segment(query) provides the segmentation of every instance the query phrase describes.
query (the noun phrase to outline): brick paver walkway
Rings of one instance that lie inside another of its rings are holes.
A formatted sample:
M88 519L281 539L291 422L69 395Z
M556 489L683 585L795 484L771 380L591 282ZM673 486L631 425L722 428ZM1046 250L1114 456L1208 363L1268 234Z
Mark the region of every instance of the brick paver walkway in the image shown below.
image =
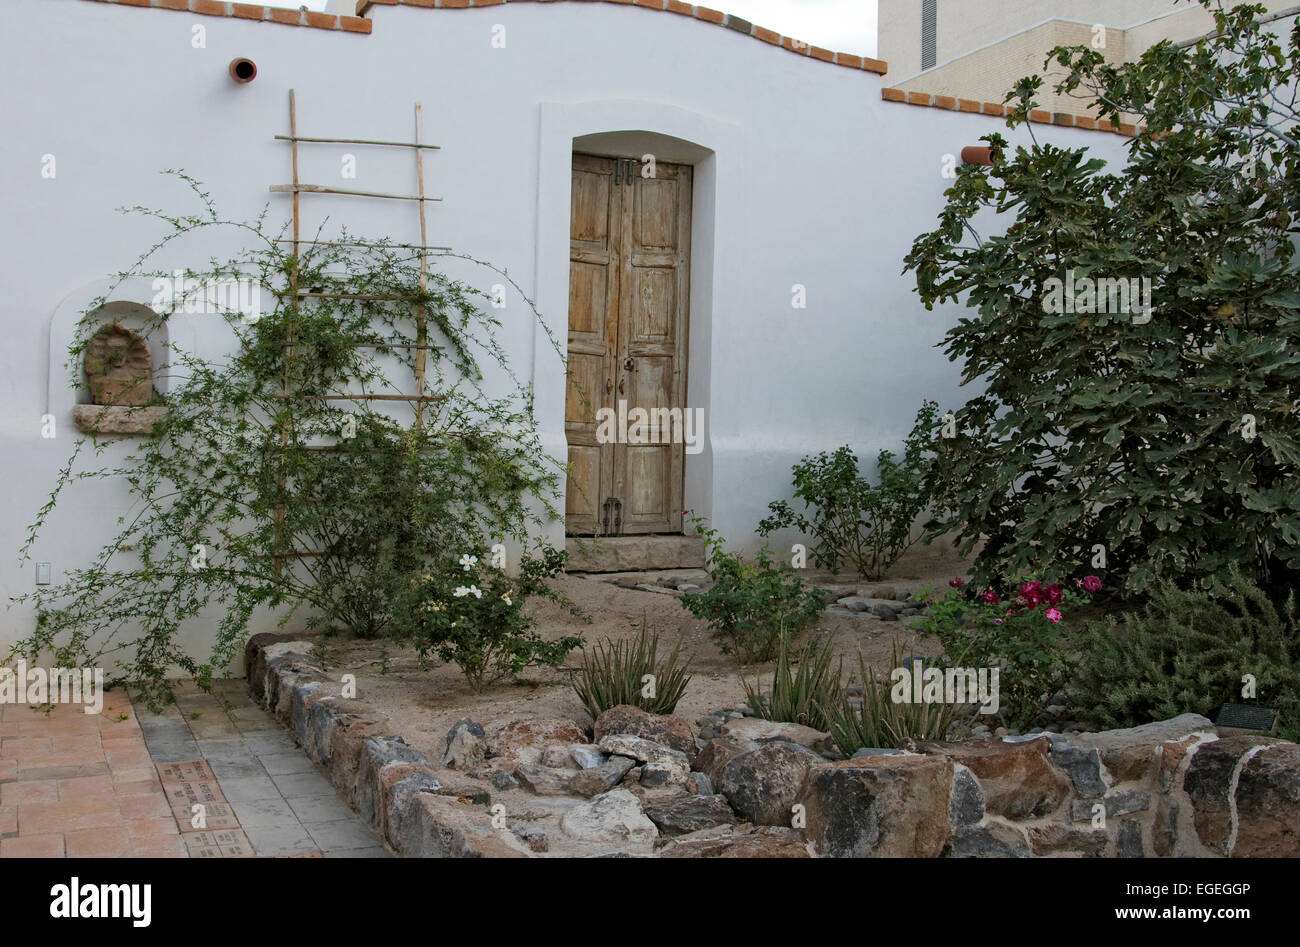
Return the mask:
M233 857L262 856L387 857L387 852L274 719L248 698L243 680L218 681L212 694L204 694L191 681L173 684L175 702L158 715L131 703L120 691L105 693L102 714L85 714L80 706L56 704L48 715L25 705L0 705L0 857ZM201 805L201 823L196 825L194 805Z
M121 692L107 692L101 714L86 714L80 705L56 704L48 714L24 704L0 704L0 857L173 857L185 855L185 846L128 698Z

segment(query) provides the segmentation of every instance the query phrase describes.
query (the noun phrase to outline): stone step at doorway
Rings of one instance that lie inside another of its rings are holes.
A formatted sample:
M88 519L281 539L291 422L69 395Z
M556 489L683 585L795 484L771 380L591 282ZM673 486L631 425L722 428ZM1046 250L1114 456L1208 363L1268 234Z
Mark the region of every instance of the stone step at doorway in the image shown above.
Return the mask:
M703 538L697 536L644 535L612 537L566 537L566 548L569 557L565 571L583 573L626 572L673 569L699 569L705 567L705 547Z

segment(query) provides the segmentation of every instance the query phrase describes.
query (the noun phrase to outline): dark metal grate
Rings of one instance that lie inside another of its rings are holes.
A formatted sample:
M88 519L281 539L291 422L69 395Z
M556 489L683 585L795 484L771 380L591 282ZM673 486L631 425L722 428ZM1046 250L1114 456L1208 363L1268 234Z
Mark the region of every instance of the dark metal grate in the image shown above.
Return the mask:
M1278 715L1276 710L1254 705L1230 704L1222 706L1216 721L1217 726L1270 733L1274 728Z
M922 0L922 33L921 37L922 57L922 70L932 69L936 65L937 51L937 0Z

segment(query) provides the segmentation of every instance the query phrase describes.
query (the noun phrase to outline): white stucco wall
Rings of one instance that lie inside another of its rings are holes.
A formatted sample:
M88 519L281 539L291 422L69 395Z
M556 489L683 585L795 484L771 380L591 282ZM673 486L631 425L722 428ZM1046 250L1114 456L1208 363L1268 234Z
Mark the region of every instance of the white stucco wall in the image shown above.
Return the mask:
M923 398L958 404L957 371L934 346L961 310L925 311L900 270L914 235L931 228L944 200L943 158L1002 125L996 119L882 102L881 76L820 63L686 17L608 4L549 3L450 11L377 7L370 36L66 0L8 0L7 20L24 26L0 35L0 54L20 83L5 87L0 151L0 212L6 222L0 280L6 341L0 428L0 591L5 597L33 589L33 569L15 554L73 444L72 393L47 378L52 364L60 373L69 318L160 234L159 225L114 211L140 203L185 213L194 207L183 188L157 172L178 167L204 181L225 217L253 218L269 201L273 218L288 220L289 196L268 194L267 185L289 181L288 116L288 90L297 89L299 135L408 140L414 101L423 102L425 138L443 147L425 160L428 191L445 199L431 208L430 239L503 266L535 300L557 338L566 337L570 155L575 137L633 130L678 138L696 163L689 407L705 407L708 449L687 460L687 505L708 516L735 545L756 546L753 530L771 500L788 496L790 466L804 454L849 443L867 458L902 441ZM123 498L110 490L76 489L54 514L32 557L53 562L55 581L111 537ZM306 183L413 194L415 168L409 152L354 146L303 146L301 178ZM559 362L519 299L503 310L506 350L520 376L536 380L538 417L549 449L562 457L564 388ZM413 204L304 195L305 233L325 214L354 231L417 243L419 233ZM1124 139L1102 133L1034 126L1035 134L1122 161ZM232 236L210 233L159 258L159 266L198 266L234 247ZM0 611L0 646L30 631L31 614ZM260 73L249 86L232 83L225 66L236 55L254 59ZM220 345L201 324L175 329L199 347ZM501 280L487 272L459 265L450 269L485 289ZM42 440L39 422L48 409L58 417L59 437ZM359 159L356 180L340 179L343 153ZM791 309L792 285L806 286L808 309ZM57 178L40 176L45 154L57 158ZM194 26L206 28L206 49L190 45ZM492 48L492 30L505 25L506 49Z

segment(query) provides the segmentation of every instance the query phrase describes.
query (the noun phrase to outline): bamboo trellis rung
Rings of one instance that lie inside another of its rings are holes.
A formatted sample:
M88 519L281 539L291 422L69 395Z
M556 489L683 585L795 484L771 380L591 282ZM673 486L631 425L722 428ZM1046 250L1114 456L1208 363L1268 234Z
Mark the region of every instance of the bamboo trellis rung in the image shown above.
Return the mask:
M417 142L400 142L364 139L334 138L275 135L274 139L296 142L342 144L352 144L414 148L438 150L441 146L430 144L421 144Z
M296 241L291 238L276 238L275 243L299 243L305 245L312 245L346 247L362 247L417 250L428 251L450 251L454 248L448 246L429 246L401 243L354 241L310 241L306 240Z
M401 195L379 192L374 192L328 187L320 185L300 184L290 184L286 185L271 185L269 191L276 193L313 193L376 198L425 202L432 201L441 201L440 197Z
M391 394L319 395L308 395L296 394L278 394L273 397L279 400L288 400L293 399L307 401L382 401L405 402L439 402L447 399L447 395L413 395Z

